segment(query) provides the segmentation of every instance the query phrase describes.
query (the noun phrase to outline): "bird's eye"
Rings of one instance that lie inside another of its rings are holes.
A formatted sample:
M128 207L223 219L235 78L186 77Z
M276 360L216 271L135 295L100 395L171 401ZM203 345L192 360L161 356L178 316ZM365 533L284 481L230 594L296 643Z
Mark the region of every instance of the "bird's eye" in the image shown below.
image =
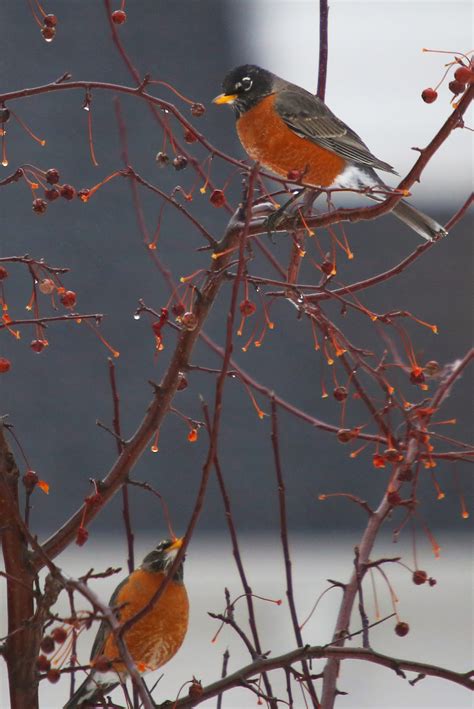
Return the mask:
M254 83L250 77L245 77L241 79L241 85L244 90L245 91L249 91Z

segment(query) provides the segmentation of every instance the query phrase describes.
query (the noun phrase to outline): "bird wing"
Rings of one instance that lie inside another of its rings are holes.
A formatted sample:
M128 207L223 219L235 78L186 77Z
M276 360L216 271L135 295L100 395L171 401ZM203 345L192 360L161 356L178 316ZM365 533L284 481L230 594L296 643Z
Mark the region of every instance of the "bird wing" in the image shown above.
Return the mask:
M290 129L299 136L310 140L316 144L333 152L348 161L357 165L362 165L397 174L392 166L373 155L357 134L333 114L327 106L317 97L301 89L296 90L289 88L278 92L275 101L275 110Z
M91 661L98 657L101 653L107 638L110 632L110 625L104 620L101 622L98 630L91 650L90 659ZM128 580L126 577L115 589L109 601L109 607L112 608L116 605L117 598L121 590ZM120 619L119 611L117 614Z

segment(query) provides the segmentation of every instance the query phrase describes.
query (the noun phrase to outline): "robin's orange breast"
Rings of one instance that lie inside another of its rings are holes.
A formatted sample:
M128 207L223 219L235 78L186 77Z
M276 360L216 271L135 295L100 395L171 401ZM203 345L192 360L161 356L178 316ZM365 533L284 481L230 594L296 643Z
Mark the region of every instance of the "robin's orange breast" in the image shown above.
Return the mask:
M186 589L182 583L171 582L159 600L147 614L137 622L126 632L124 637L131 655L138 666L143 665L143 670L154 670L167 662L178 650L182 644L188 628L189 606ZM121 623L134 615L146 605L156 592L165 577L162 573L152 572L137 568L130 576L127 582L120 591L116 600L117 607L126 604L118 611ZM105 642L103 653L111 660L120 656L114 637L111 633ZM114 668L118 671L124 670L123 663L114 663Z
M342 173L346 165L346 161L334 153L317 145L310 140L296 135L285 123L274 109L275 94L263 99L255 106L243 114L237 121L237 130L241 143L248 154L252 159L256 160L279 176L286 178L289 172L295 170L303 173L303 180L305 184L324 187L332 184L338 175Z

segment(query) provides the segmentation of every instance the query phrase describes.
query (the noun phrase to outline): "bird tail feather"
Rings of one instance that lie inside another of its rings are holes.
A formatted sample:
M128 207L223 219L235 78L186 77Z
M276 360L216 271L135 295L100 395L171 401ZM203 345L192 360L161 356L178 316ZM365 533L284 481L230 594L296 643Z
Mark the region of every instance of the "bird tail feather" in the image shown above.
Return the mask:
M392 209L391 213L400 220L425 239L429 241L438 239L447 235L447 230L432 218L417 209L404 200L402 200ZM372 195L366 195L378 202L382 200Z
M63 709L80 709L95 706L95 704L104 699L106 693L111 692L119 683L118 681L112 682L99 683L88 677L80 686L74 694L63 707Z

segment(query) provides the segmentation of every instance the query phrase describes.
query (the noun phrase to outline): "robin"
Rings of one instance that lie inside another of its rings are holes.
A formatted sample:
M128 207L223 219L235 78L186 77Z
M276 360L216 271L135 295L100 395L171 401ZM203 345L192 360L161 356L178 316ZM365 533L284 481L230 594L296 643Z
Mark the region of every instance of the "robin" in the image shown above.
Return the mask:
M183 563L178 568L172 580L157 603L123 635L131 656L141 672L155 670L170 660L181 647L188 628L189 604L186 590L183 583ZM108 604L114 608L120 622L124 622L145 607L162 583L182 544L182 539L167 540L163 541L143 559L142 564L117 586ZM126 679L127 671L119 653L114 636L107 622L102 620L91 651L91 673L67 703L63 709L78 709L96 705L109 692Z
M370 188L389 189L374 170L380 170L396 174L393 167L375 157L357 134L331 112L324 102L304 89L287 81L264 69L254 65L242 65L229 72L223 80L223 92L213 100L217 104L231 104L235 110L237 131L241 142L248 155L279 176L288 179L289 173L299 174L304 185L315 187L361 189ZM446 235L446 230L434 220L402 200L393 208L392 213L425 239L430 240ZM366 195L377 201L382 201L380 196Z

